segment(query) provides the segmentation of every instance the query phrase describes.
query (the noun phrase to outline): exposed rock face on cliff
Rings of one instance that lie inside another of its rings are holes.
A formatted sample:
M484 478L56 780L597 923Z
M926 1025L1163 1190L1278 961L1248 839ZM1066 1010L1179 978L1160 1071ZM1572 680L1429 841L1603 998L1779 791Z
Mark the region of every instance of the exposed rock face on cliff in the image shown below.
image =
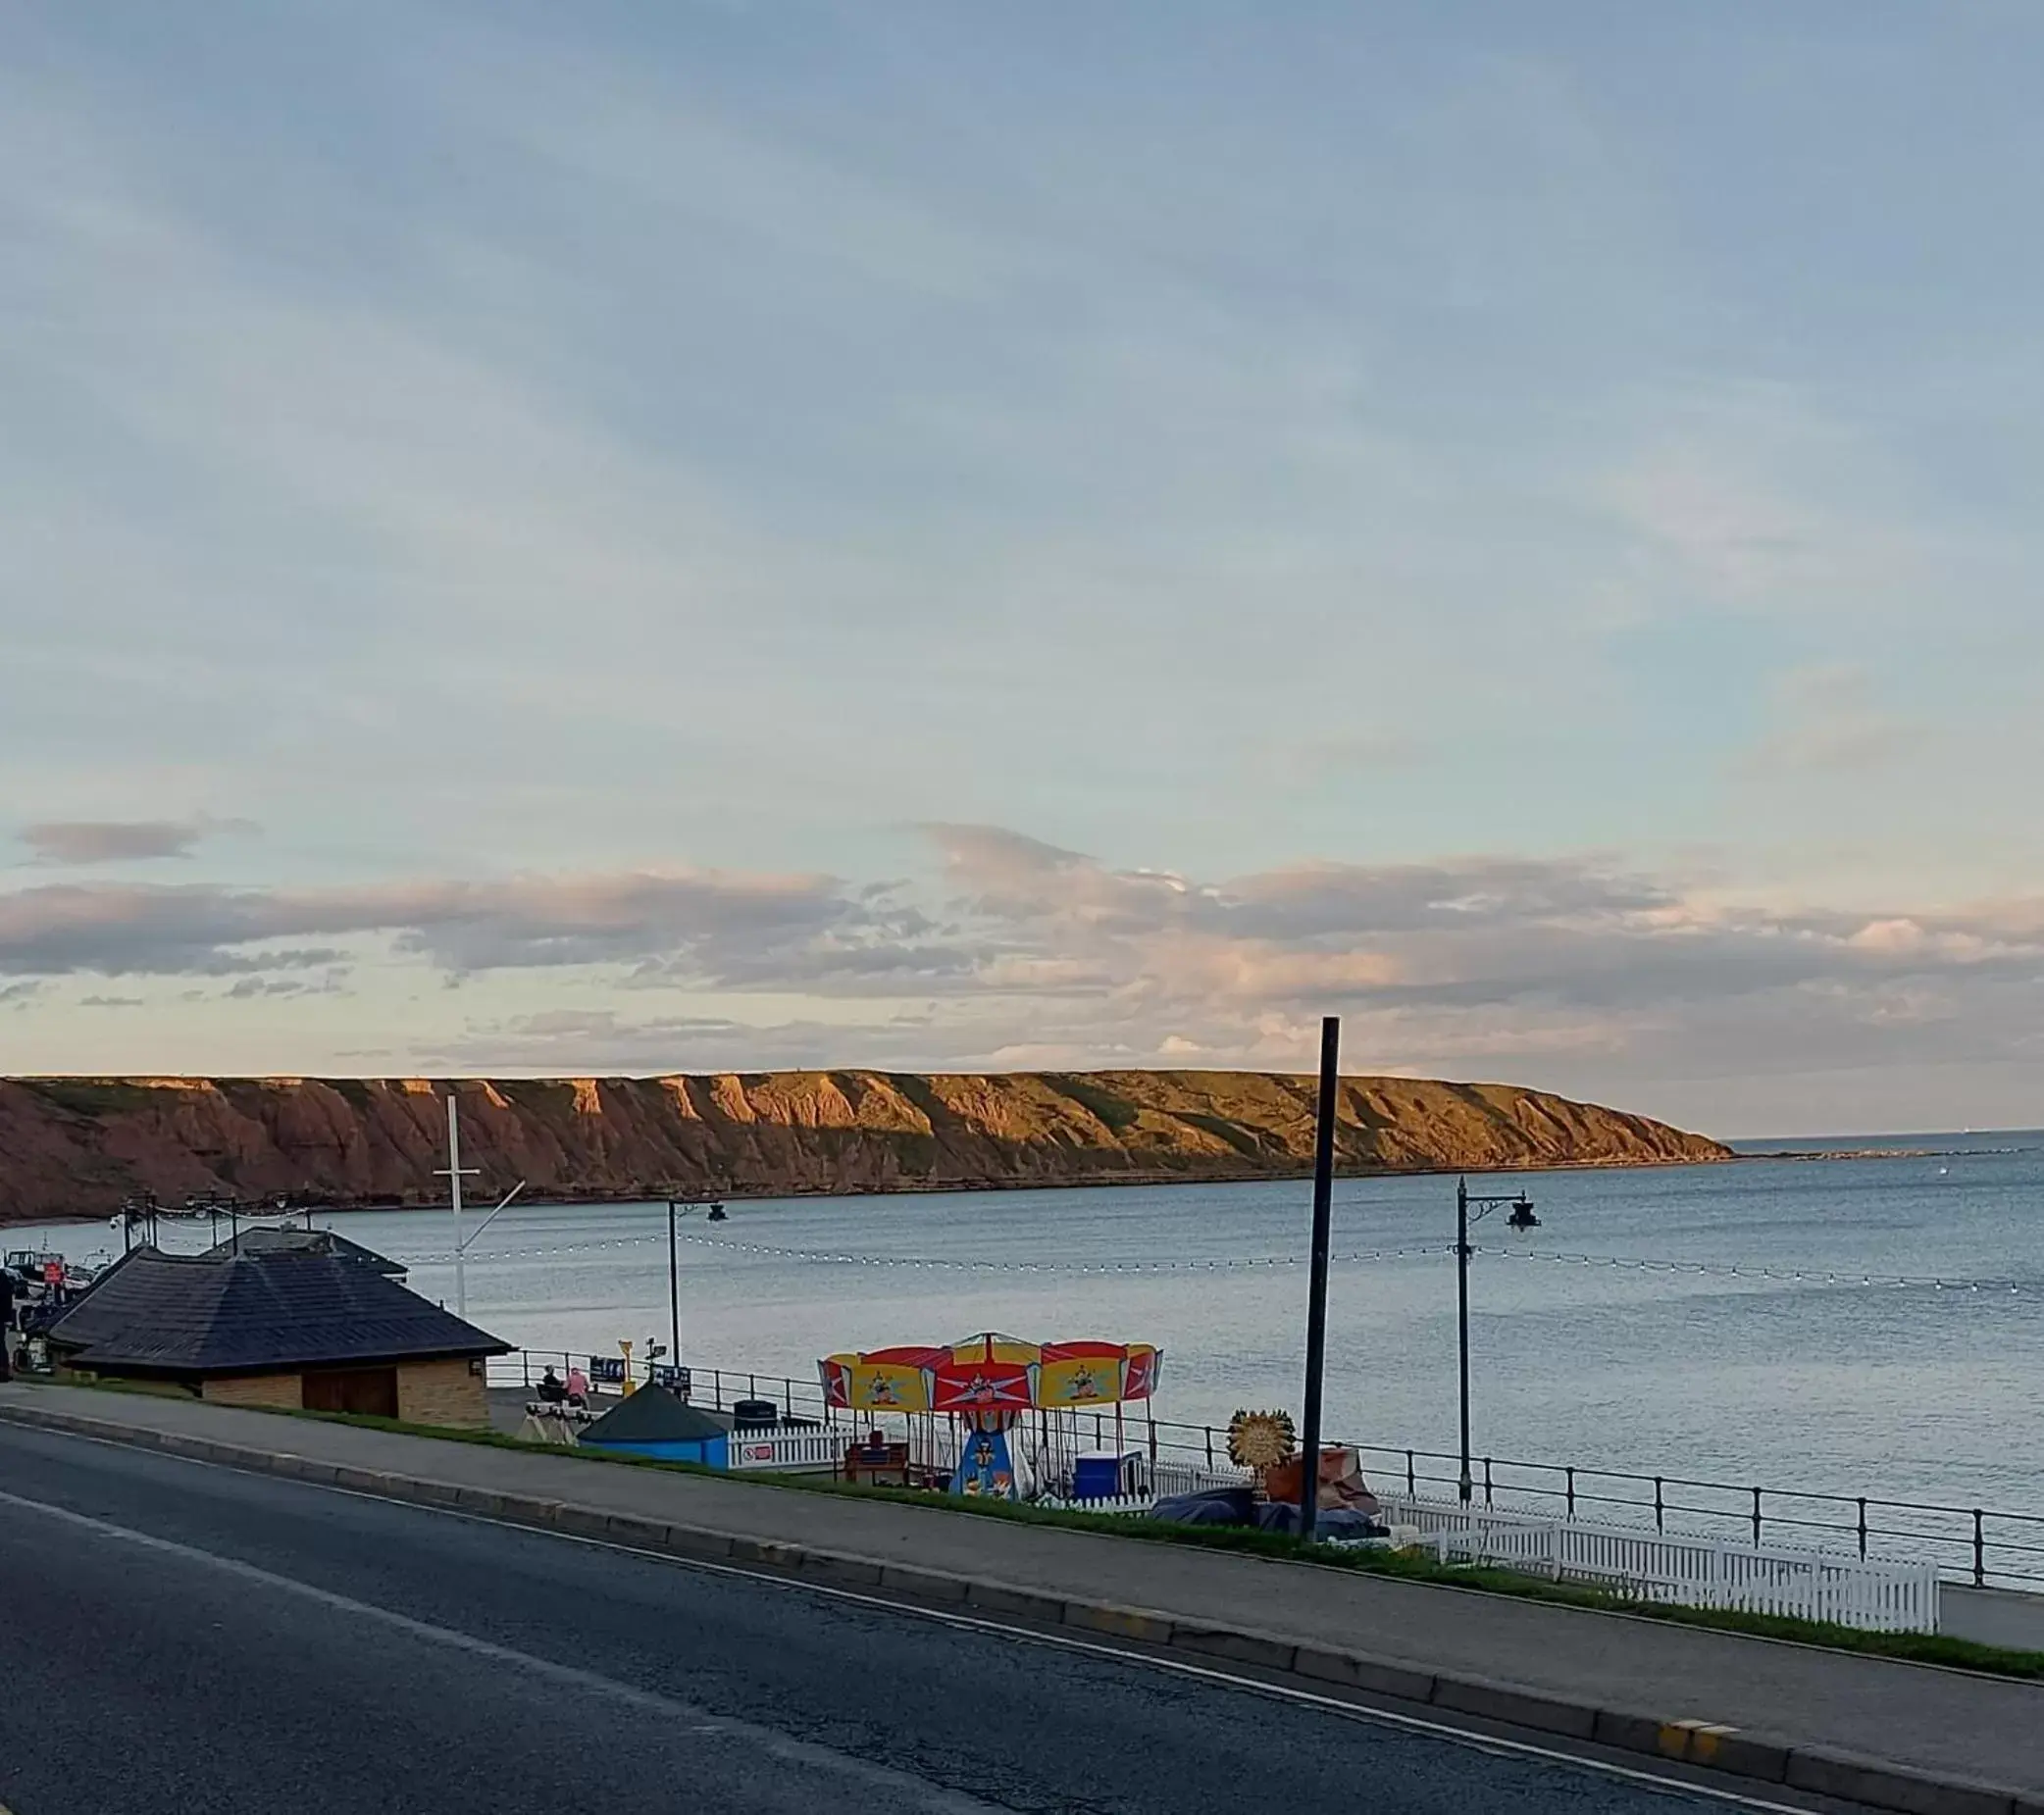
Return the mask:
M501 1191L522 1178L535 1198L631 1199L685 1191L764 1194L1244 1178L1299 1173L1311 1165L1315 1088L1312 1078L1253 1073L1145 1073L916 1075L833 1071L638 1079L459 1081L464 1163L482 1169L472 1194ZM170 1204L203 1191L256 1198L288 1191L334 1204L437 1201L444 1190L444 1083L416 1080L0 1079L0 1222L108 1212L145 1188ZM1345 1172L1706 1161L1729 1157L1719 1144L1647 1119L1512 1086L1350 1077L1341 1087L1338 1157Z

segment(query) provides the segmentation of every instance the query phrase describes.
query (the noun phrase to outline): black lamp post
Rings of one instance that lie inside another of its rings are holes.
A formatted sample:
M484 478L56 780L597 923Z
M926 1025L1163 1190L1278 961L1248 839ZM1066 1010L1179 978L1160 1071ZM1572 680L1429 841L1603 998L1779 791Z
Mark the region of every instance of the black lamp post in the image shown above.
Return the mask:
M1464 1177L1457 1184L1457 1279L1458 1298L1460 1464L1457 1494L1464 1505L1472 1499L1470 1440L1468 1265L1473 1250L1469 1241L1469 1226L1501 1206L1511 1206L1514 1224L1521 1227L1520 1218L1532 1219L1533 1203L1523 1191L1510 1195L1471 1195Z
M671 1196L667 1199L668 1223L670 1311L670 1336L669 1366L677 1370L681 1367L681 1351L679 1328L679 1302L678 1221L701 1207L700 1198L677 1199ZM721 1206L712 1205L713 1213ZM679 1372L672 1378L681 1379Z
M1323 1017L1318 1094L1304 1400L1304 1446L1298 1534L1306 1542L1313 1538L1316 1521L1321 1425L1336 1103L1338 1087L1339 1018Z
M679 1328L678 1243L677 1225L678 1209L676 1200L671 1197L667 1200L669 1241L671 1366L679 1367L681 1358Z

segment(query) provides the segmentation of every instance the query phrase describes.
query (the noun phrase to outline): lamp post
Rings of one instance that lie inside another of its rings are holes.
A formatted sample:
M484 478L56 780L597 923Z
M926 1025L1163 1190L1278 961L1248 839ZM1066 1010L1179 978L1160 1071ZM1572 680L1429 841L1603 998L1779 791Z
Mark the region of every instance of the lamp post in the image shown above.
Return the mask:
M1338 1069L1339 1018L1323 1017L1319 1079L1303 1420L1304 1424L1299 1533L1302 1541L1311 1541L1316 1522L1331 1214L1331 1194Z
M668 1223L670 1307L670 1365L678 1370L681 1365L681 1349L679 1332L679 1309L678 1220L702 1206L698 1198L677 1199L671 1196L667 1199Z
M678 1212L676 1200L671 1197L667 1200L670 1289L670 1365L679 1368L681 1359L679 1332L678 1241L677 1228Z
M1469 1241L1469 1226L1502 1206L1510 1205L1516 1218L1522 1211L1530 1219L1533 1207L1530 1199L1523 1191L1509 1195L1471 1195L1464 1176L1457 1183L1457 1262L1460 1462L1457 1494L1464 1505L1472 1499L1469 1372L1468 1264L1473 1250Z

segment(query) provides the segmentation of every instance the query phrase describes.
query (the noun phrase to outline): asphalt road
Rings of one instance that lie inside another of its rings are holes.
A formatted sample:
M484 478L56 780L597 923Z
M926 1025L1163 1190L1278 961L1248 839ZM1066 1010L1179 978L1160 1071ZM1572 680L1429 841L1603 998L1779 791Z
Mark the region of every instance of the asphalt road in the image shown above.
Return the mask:
M1238 1815L1241 1810L1669 1815L1726 1809L1724 1802L1429 1736L1152 1668L820 1594L793 1585L697 1568L71 1437L0 1426L0 1804L20 1815L560 1815L564 1811L1004 1810Z

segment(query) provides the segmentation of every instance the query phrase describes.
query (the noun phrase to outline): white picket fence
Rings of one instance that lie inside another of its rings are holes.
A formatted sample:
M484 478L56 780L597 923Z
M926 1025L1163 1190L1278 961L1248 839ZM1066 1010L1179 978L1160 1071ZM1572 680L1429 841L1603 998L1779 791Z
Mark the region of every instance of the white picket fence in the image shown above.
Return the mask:
M1156 1497L1168 1497L1226 1487L1253 1487L1256 1479L1251 1470L1212 1466L1161 1457L1148 1465L1148 1474Z
M1869 1562L1818 1552L1732 1545L1702 1538L1383 1494L1381 1517L1389 1524L1415 1527L1442 1561L1489 1562L1521 1572L1597 1583L1644 1600L1787 1616L1875 1631L1936 1632L1939 1620L1939 1587L1935 1566Z
M1031 1503L1048 1510L1133 1516L1148 1515L1154 1506L1156 1496L1147 1493L1079 1499L1050 1494L1041 1495Z
M842 1462L851 1437L847 1431L826 1427L789 1429L734 1430L728 1443L728 1467L732 1470L791 1470L831 1468Z

